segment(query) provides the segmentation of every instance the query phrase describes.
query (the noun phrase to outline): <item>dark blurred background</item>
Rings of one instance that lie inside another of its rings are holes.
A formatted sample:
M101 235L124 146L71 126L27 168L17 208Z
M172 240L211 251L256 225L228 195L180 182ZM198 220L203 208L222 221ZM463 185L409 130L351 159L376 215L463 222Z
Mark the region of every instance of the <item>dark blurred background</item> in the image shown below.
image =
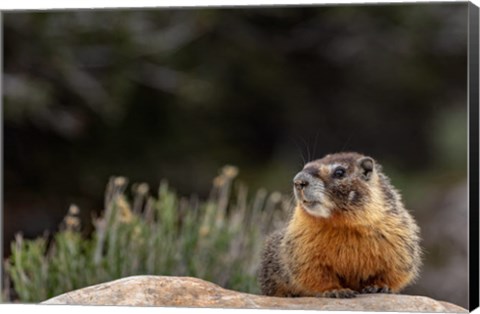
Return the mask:
M147 182L155 189L163 177L182 195L195 194L206 197L219 168L228 163L240 168L239 178L252 189L261 188L290 193L292 177L305 162L331 152L353 150L373 156L382 164L395 185L403 192L405 203L420 224L425 248L425 264L420 281L404 292L425 295L467 306L467 7L467 3L401 5L280 7L214 9L102 10L4 13L4 108L4 254L8 257L14 234L21 231L27 238L39 236L46 230L56 230L71 203L79 205L87 229L93 212L102 210L105 185L111 175L124 175L134 182Z

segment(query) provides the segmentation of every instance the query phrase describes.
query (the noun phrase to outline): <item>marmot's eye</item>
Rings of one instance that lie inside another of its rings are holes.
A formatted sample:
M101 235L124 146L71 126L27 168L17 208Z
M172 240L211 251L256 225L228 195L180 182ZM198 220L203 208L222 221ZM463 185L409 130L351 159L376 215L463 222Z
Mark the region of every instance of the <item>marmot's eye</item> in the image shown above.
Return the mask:
M344 176L346 172L346 170L342 167L338 167L334 170L333 175L333 177L336 178L340 178L344 177Z

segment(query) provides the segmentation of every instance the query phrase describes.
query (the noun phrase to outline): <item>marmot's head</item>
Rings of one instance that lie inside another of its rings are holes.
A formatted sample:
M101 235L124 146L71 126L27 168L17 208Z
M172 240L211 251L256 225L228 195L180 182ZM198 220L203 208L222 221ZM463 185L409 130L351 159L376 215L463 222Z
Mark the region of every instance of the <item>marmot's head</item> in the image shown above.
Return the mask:
M293 179L294 187L294 192L298 205L311 215L318 217L328 218L335 212L351 212L361 210L372 198L372 190L375 184L375 179L380 168L372 158L356 153L336 153L308 163L304 167Z

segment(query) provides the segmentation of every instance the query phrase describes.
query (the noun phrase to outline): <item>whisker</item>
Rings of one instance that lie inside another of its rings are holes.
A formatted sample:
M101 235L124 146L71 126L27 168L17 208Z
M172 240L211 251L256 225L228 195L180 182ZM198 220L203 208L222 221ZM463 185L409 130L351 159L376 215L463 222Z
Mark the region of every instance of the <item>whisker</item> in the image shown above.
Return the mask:
M293 142L300 154L300 156L303 162L304 163L299 166L302 168L303 168L303 167L306 163L306 161L302 150L300 146L292 136L290 136L290 138Z
M310 150L308 144L305 139L304 140L301 136L300 138L304 144L307 151L307 156L308 158L307 159L309 163L311 161L311 157Z
M292 191L292 194L291 194L288 202L291 203L288 205L293 206L294 206L296 202L295 197Z

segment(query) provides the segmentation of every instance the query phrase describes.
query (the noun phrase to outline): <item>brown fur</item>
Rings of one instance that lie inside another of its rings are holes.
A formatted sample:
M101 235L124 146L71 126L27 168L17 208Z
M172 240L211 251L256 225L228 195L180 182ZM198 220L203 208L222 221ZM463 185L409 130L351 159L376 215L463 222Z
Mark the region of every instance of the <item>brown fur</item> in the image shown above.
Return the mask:
M292 217L285 230L279 231L267 241L259 275L262 292L267 295L284 296L316 296L351 297L353 292L398 292L417 277L420 264L419 231L413 219L403 206L399 193L391 186L387 177L381 173L381 167L376 165L371 177L362 180L355 165L358 160L364 156L353 153L341 153L327 156L323 159L306 165L306 169L325 182L326 204L332 204L334 209L328 218L317 217L308 213L298 202ZM348 163L347 176L344 180L331 181L328 165L339 162ZM348 200L344 199L352 189L358 194L357 199Z

